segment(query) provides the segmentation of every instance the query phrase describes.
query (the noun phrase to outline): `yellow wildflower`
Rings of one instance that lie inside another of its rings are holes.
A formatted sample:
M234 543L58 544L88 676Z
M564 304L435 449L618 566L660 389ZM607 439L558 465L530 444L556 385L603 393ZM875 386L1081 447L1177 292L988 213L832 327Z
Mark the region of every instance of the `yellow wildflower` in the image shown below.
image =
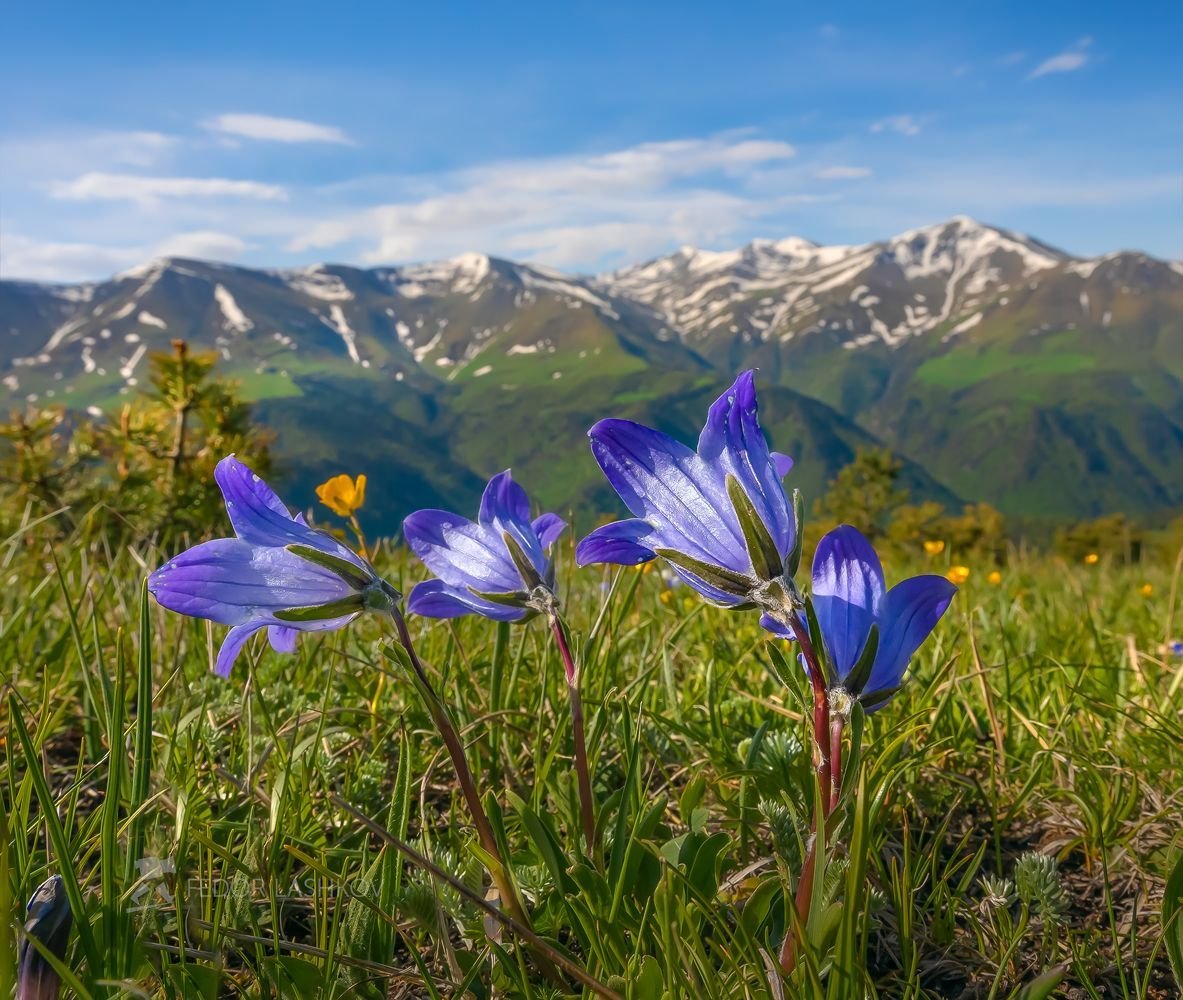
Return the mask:
M672 591L668 590L663 590L660 594L660 599L663 603L668 604L672 599Z
M317 495L321 502L335 513L343 517L350 517L365 504L366 477L363 473L357 476L356 481L345 473L331 478L316 488Z
M945 548L945 541L939 540L925 540L923 543L924 550L928 555L935 556L941 554Z
M961 565L955 565L950 567L946 574L946 578L951 582L957 585L961 585L967 581L971 572L968 566Z
M992 585L999 586L1002 581L1002 576L1001 572L997 570L992 570L987 577L987 581Z
M1149 597L1153 595L1153 585L1148 582L1140 586L1140 592L1142 596Z
M1095 552L1089 552L1084 558L1084 563L1087 565L1096 565L1099 561L1099 555Z

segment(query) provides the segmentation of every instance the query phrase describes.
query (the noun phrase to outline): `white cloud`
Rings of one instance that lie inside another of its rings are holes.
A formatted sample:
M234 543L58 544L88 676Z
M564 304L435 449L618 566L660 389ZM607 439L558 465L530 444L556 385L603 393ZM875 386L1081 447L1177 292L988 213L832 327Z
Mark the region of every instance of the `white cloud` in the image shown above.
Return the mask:
M281 186L254 181L221 178L149 177L138 175L90 172L71 181L54 183L49 190L56 199L80 201L131 201L149 206L162 199L182 199L241 198L263 200L286 200L286 192Z
M310 225L288 242L293 253L359 243L363 262L377 263L445 256L471 248L512 254L559 265L584 265L612 254L631 260L677 242L710 242L729 237L746 223L788 201L753 197L743 192L759 169L784 163L796 154L788 143L731 135L643 144L611 152L492 163L442 177L431 191Z
M195 231L175 234L156 244L115 246L76 242L41 241L9 232L0 244L0 273L11 278L52 282L75 282L108 275L158 257L176 256L223 260L237 258L250 247L233 235L212 231Z
M903 114L886 117L875 122L870 126L870 131L875 134L891 131L904 136L913 137L919 134L922 130L922 123L910 114Z
M44 178L48 172L67 173L118 167L144 169L159 166L179 144L177 137L154 131L141 130L137 131L90 131L47 134L0 139L0 160L4 165L7 185L11 185L15 178Z
M227 113L212 118L202 123L206 129L224 135L258 140L288 143L326 143L352 145L353 141L344 131L336 127L296 119L255 114L237 113Z
M822 180L849 180L866 178L872 176L872 169L865 167L837 165L820 169L815 173L815 177Z
M1092 43L1091 37L1084 37L1079 40L1069 49L1043 61L1029 73L1027 79L1033 79L1051 74L1076 71L1087 65L1090 60L1088 50Z

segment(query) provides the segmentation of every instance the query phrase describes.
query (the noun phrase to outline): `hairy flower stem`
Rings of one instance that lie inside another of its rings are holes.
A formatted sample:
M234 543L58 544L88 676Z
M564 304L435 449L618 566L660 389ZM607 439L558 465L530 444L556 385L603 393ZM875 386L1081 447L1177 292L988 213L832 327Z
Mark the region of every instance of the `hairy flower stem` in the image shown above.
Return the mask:
M828 807L828 812L833 813L837 806L841 794L842 776L842 746L844 723L844 717L836 713L831 716L829 733L830 743L830 758L831 786Z
M831 750L835 736L830 721L829 701L824 673L810 638L808 628L798 615L791 624L802 655L805 659L812 688L814 752L818 789L818 807L813 818L810 838L795 896L796 926L788 926L780 951L779 959L783 973L787 976L795 969L798 955L798 934L803 945L813 892L819 836L825 837L825 824L835 798L831 767ZM840 749L841 732L839 727L838 744Z
M516 891L509 879L507 869L491 825L482 804L467 760L462 742L446 707L435 691L415 651L405 620L396 609L391 611L400 642L404 649L421 688L430 713L439 731L451 758L461 790L477 831L482 848L494 863L488 868L506 909L515 920L527 927L532 926Z
M556 614L550 616L551 629L564 664L573 730L574 760L577 776L583 832L588 856L594 862L597 856L595 814L593 801L582 704L579 688L580 677L571 652L564 625Z

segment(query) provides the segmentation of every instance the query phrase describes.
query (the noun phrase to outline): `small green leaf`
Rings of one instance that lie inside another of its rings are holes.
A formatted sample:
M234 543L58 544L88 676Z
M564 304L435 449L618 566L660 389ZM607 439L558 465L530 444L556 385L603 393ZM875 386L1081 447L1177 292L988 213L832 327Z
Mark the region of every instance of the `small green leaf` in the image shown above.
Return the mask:
M844 686L851 695L857 696L865 686L869 678L879 644L879 629L877 624L872 623L866 641L858 659L846 679Z
M750 497L734 475L728 474L726 478L727 492L737 516L754 573L761 580L772 580L781 576L784 569L781 555L766 525L756 509Z
M492 592L480 591L470 586L467 588L476 596L488 602L511 607L524 608L528 606L529 594L524 591L504 592Z
M672 549L660 548L655 550L658 555L682 569L692 574L711 586L726 593L740 597L746 597L753 590L755 582L752 578L729 569L706 562Z
M307 622L333 619L361 612L365 609L365 599L360 593L321 605L287 609L274 612L274 617L282 621L295 622Z
M332 571L346 582L360 590L364 589L373 583L372 577L360 568L347 560L308 546L294 543L285 546L288 551L307 561Z
M1166 882L1162 907L1162 921L1164 933L1164 941L1177 984L1183 989L1183 851L1180 850Z
M794 527L794 543L792 548L785 559L785 575L790 578L794 577L799 569L804 543L804 501L800 490L795 488L792 492L792 512Z
M1024 987L1019 993L1016 1000L1047 1000L1064 979L1067 970L1061 967L1054 967L1043 973Z
M527 591L532 591L536 588L545 586L542 576L534 566L516 539L508 532L502 532L502 538Z

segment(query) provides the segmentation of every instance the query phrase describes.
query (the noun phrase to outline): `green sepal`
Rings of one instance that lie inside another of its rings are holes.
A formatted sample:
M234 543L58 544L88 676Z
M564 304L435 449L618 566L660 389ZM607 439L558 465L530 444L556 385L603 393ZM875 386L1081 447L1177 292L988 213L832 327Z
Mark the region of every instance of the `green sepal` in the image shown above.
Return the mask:
M545 586L543 579L515 538L508 532L502 532L502 538L527 591L532 591L536 588Z
M480 591L468 585L468 590L476 596L490 603L518 608L528 608L529 595L526 591L504 592L490 592Z
M785 575L790 579L795 576L799 568L803 550L804 534L804 503L800 489L793 489L792 494L792 513L794 528L794 543L792 548L785 559Z
M869 679L879 644L879 628L877 623L872 623L864 646L854 666L843 683L843 687L853 696L857 697L865 686Z
M305 560L330 570L352 586L360 590L370 585L374 581L371 576L349 561L306 545L294 543L284 546L288 551Z
M824 641L824 637L818 621L811 597L806 597L804 603L806 623L811 644L822 668L827 687L833 680L832 673L830 669L828 653Z
M274 612L274 617L284 622L307 622L327 620L362 612L367 607L363 594L354 594L340 600L317 606L292 608Z
M865 711L869 712L883 705L901 689L902 684L894 687L875 692L874 694L868 697L860 697L859 700Z
M726 593L739 597L746 597L752 592L755 581L745 575L723 567L708 563L673 549L659 548L654 551L659 556L699 578L709 585Z
M761 580L774 580L783 574L783 562L779 551L766 525L757 511L750 497L734 475L729 473L726 477L727 492L737 516L754 573Z

